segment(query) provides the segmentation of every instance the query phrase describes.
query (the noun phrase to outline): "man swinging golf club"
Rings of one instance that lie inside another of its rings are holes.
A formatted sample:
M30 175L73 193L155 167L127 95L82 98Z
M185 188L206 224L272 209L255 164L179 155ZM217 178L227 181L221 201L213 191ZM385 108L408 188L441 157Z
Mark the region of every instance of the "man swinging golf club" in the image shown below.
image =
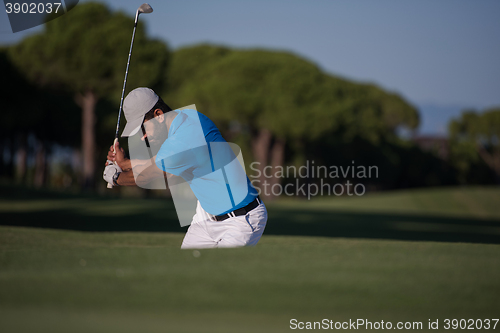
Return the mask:
M136 157L126 158L123 150L117 141L109 150L103 178L113 186L141 186L159 180L175 177L187 183L198 201L195 213L181 246L182 249L193 248L235 247L254 245L258 242L264 230L267 220L266 208L245 173L229 144L224 139L215 125L209 118L193 109L172 110L154 91L148 88L137 88L130 92L124 100L123 110L127 123L121 137L136 137L143 143L142 160L137 152ZM174 184L170 182L171 191Z

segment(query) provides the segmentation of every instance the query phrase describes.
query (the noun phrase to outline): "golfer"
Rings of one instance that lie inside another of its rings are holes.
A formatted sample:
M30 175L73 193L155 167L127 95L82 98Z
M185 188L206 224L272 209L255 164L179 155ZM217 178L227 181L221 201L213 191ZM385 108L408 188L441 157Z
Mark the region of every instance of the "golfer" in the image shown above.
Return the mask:
M151 88L137 88L130 92L124 100L123 110L127 123L121 137L138 136L143 143L150 159L128 159L118 142L109 149L103 179L114 186L142 186L156 180L177 178L187 183L197 199L196 210L180 248L187 249L225 247L237 247L255 245L261 237L267 221L267 210L245 173L232 150L215 125L209 118L193 109L172 110Z

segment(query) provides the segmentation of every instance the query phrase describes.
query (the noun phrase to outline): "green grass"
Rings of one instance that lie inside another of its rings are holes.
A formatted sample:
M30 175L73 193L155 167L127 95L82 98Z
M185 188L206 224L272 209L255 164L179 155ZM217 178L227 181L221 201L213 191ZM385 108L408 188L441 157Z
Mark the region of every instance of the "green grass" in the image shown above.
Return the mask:
M443 189L397 192L354 198L334 198L311 201L287 200L268 205L270 218L268 228L260 243L255 248L202 250L199 257L196 252L179 250L184 230L171 221L171 207L162 200L104 198L88 196L71 196L11 188L0 195L0 216L4 225L0 227L0 332L289 332L289 321L293 318L303 321L366 319L373 321L423 321L425 331L429 320L449 318L498 318L500 309L500 247L497 234L500 224L495 202L500 203L500 190L495 188ZM20 225L39 226L43 223L71 230L42 229ZM120 230L102 232L80 230Z
M343 197L332 200L329 198L322 198L311 202L310 208L332 208L344 210L352 210L378 212L403 213L437 215L461 217L492 218L500 219L500 189L497 187L472 187L468 188L458 187L450 187L448 188L440 188L409 190L370 194L360 197Z

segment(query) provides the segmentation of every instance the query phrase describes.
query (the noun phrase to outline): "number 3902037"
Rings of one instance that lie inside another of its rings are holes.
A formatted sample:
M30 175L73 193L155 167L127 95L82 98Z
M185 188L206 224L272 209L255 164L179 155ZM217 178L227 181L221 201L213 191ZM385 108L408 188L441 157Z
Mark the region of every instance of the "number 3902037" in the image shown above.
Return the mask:
M444 319L444 329L495 329L499 320L500 319L467 319L469 320L463 319Z
M60 10L61 3L5 3L6 11L7 15L12 13L17 14L21 13L24 14L38 14L45 13L49 14L53 12L58 13L59 8Z

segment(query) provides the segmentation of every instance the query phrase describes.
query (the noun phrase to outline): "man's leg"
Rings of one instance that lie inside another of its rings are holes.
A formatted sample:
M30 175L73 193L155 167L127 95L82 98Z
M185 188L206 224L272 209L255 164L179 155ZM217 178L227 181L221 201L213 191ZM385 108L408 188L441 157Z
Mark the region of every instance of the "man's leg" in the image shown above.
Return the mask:
M182 242L181 249L191 249L212 248L217 247L217 242L212 239L207 231L204 222L193 222L189 227L187 232Z
M217 241L217 247L233 247L252 246L257 244L263 234L267 221L267 211L265 205L262 203L244 216L233 217L221 222L210 222L206 225L214 228L212 229L218 234Z
M182 243L181 249L191 249L212 248L217 247L217 243L211 236L207 228L206 220L209 216L207 214L202 208L198 200L196 211L196 213L193 217L193 220L187 231Z

